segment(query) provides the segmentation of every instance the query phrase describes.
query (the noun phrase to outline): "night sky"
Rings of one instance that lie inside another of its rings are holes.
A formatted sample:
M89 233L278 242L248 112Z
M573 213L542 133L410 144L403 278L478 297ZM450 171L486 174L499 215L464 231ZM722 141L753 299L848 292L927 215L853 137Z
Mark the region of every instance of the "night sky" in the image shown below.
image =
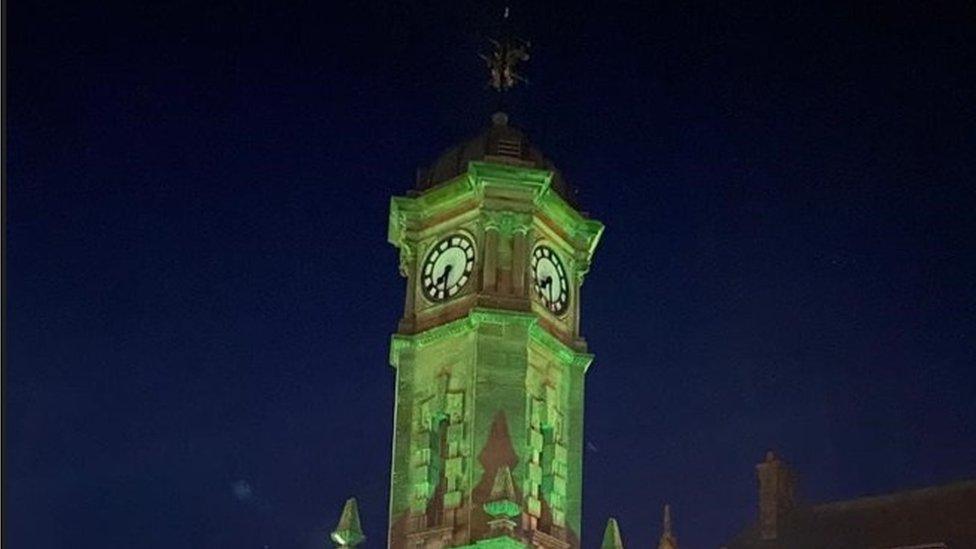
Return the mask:
M322 548L346 497L359 497L368 548L385 545L394 372L387 364L389 338L402 311L404 284L386 234L389 197L412 187L416 168L486 125L494 106L480 59L503 5L496 2L399 3L247 2L10 2L7 15L4 488L4 542L11 548ZM579 188L580 203L608 227L583 290L583 332L597 358L587 377L583 542L594 548L609 515L619 518L629 548L657 543L661 505L672 503L679 540L688 548L718 547L756 515L754 464L773 448L798 470L804 500L826 501L976 477L976 9L904 1L898 5L584 2L512 6L517 31L534 42L526 86L510 98L511 117Z

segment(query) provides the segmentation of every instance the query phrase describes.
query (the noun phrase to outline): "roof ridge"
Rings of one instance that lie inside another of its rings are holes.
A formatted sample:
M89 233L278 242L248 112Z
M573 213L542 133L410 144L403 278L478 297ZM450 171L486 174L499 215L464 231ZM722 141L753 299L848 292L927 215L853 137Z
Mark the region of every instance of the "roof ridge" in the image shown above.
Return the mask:
M852 499L809 505L810 510L815 512L830 511L838 511L856 507L865 507L936 495L948 491L952 491L972 489L976 490L976 479L967 479L944 484L912 489L890 493L857 497Z

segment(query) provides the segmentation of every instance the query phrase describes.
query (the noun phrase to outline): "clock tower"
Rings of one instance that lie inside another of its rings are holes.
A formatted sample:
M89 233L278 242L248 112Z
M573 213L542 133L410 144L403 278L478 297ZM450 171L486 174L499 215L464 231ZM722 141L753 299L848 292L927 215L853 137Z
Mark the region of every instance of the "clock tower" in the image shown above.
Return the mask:
M496 113L485 132L443 154L428 170L419 173L415 189L391 200L388 240L399 249L399 268L406 281L404 312L391 344L390 362L397 372L388 542L390 548L513 547L579 548L582 472L584 377L592 359L580 331L581 287L604 226L579 211L564 178L502 113Z

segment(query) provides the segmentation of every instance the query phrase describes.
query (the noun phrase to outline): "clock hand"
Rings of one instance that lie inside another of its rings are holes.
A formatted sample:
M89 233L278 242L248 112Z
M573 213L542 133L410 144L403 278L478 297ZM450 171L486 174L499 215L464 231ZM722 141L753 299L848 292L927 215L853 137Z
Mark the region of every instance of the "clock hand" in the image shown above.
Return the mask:
M546 289L547 291L548 302L547 305L551 303L551 294L552 282L553 280L551 276L547 276L547 277L539 282L540 289ZM540 290L540 294L542 293Z
M447 291L447 285L449 274L452 269L452 265L450 264L445 266L441 276L438 280L440 283L442 280L442 286L445 298Z

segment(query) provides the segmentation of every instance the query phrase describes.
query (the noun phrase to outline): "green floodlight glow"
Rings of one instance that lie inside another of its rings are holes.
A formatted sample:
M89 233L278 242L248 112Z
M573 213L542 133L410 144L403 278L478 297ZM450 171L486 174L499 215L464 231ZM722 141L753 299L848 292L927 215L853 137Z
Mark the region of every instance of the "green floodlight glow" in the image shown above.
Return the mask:
M615 518L610 518L607 523L601 545L601 549L623 549L623 544L619 526Z
M575 210L552 187L554 172L506 162L472 161L463 174L419 193L392 199L387 238L400 250L400 273L408 280L404 315L390 345L390 363L396 371L393 459L391 482L389 547L396 549L421 546L502 549L536 546L579 548L582 490L584 376L593 358L579 332L580 288L605 227ZM432 294L431 287L448 286L449 275L429 251L446 239L474 244L471 274L449 292ZM567 292L564 305L555 310L541 301L532 269L532 252L542 246L552 255Z
M365 536L363 535L358 512L358 506L355 498L351 498L346 501L338 524L336 528L331 534L331 538L340 548L353 547L357 546L365 540Z

